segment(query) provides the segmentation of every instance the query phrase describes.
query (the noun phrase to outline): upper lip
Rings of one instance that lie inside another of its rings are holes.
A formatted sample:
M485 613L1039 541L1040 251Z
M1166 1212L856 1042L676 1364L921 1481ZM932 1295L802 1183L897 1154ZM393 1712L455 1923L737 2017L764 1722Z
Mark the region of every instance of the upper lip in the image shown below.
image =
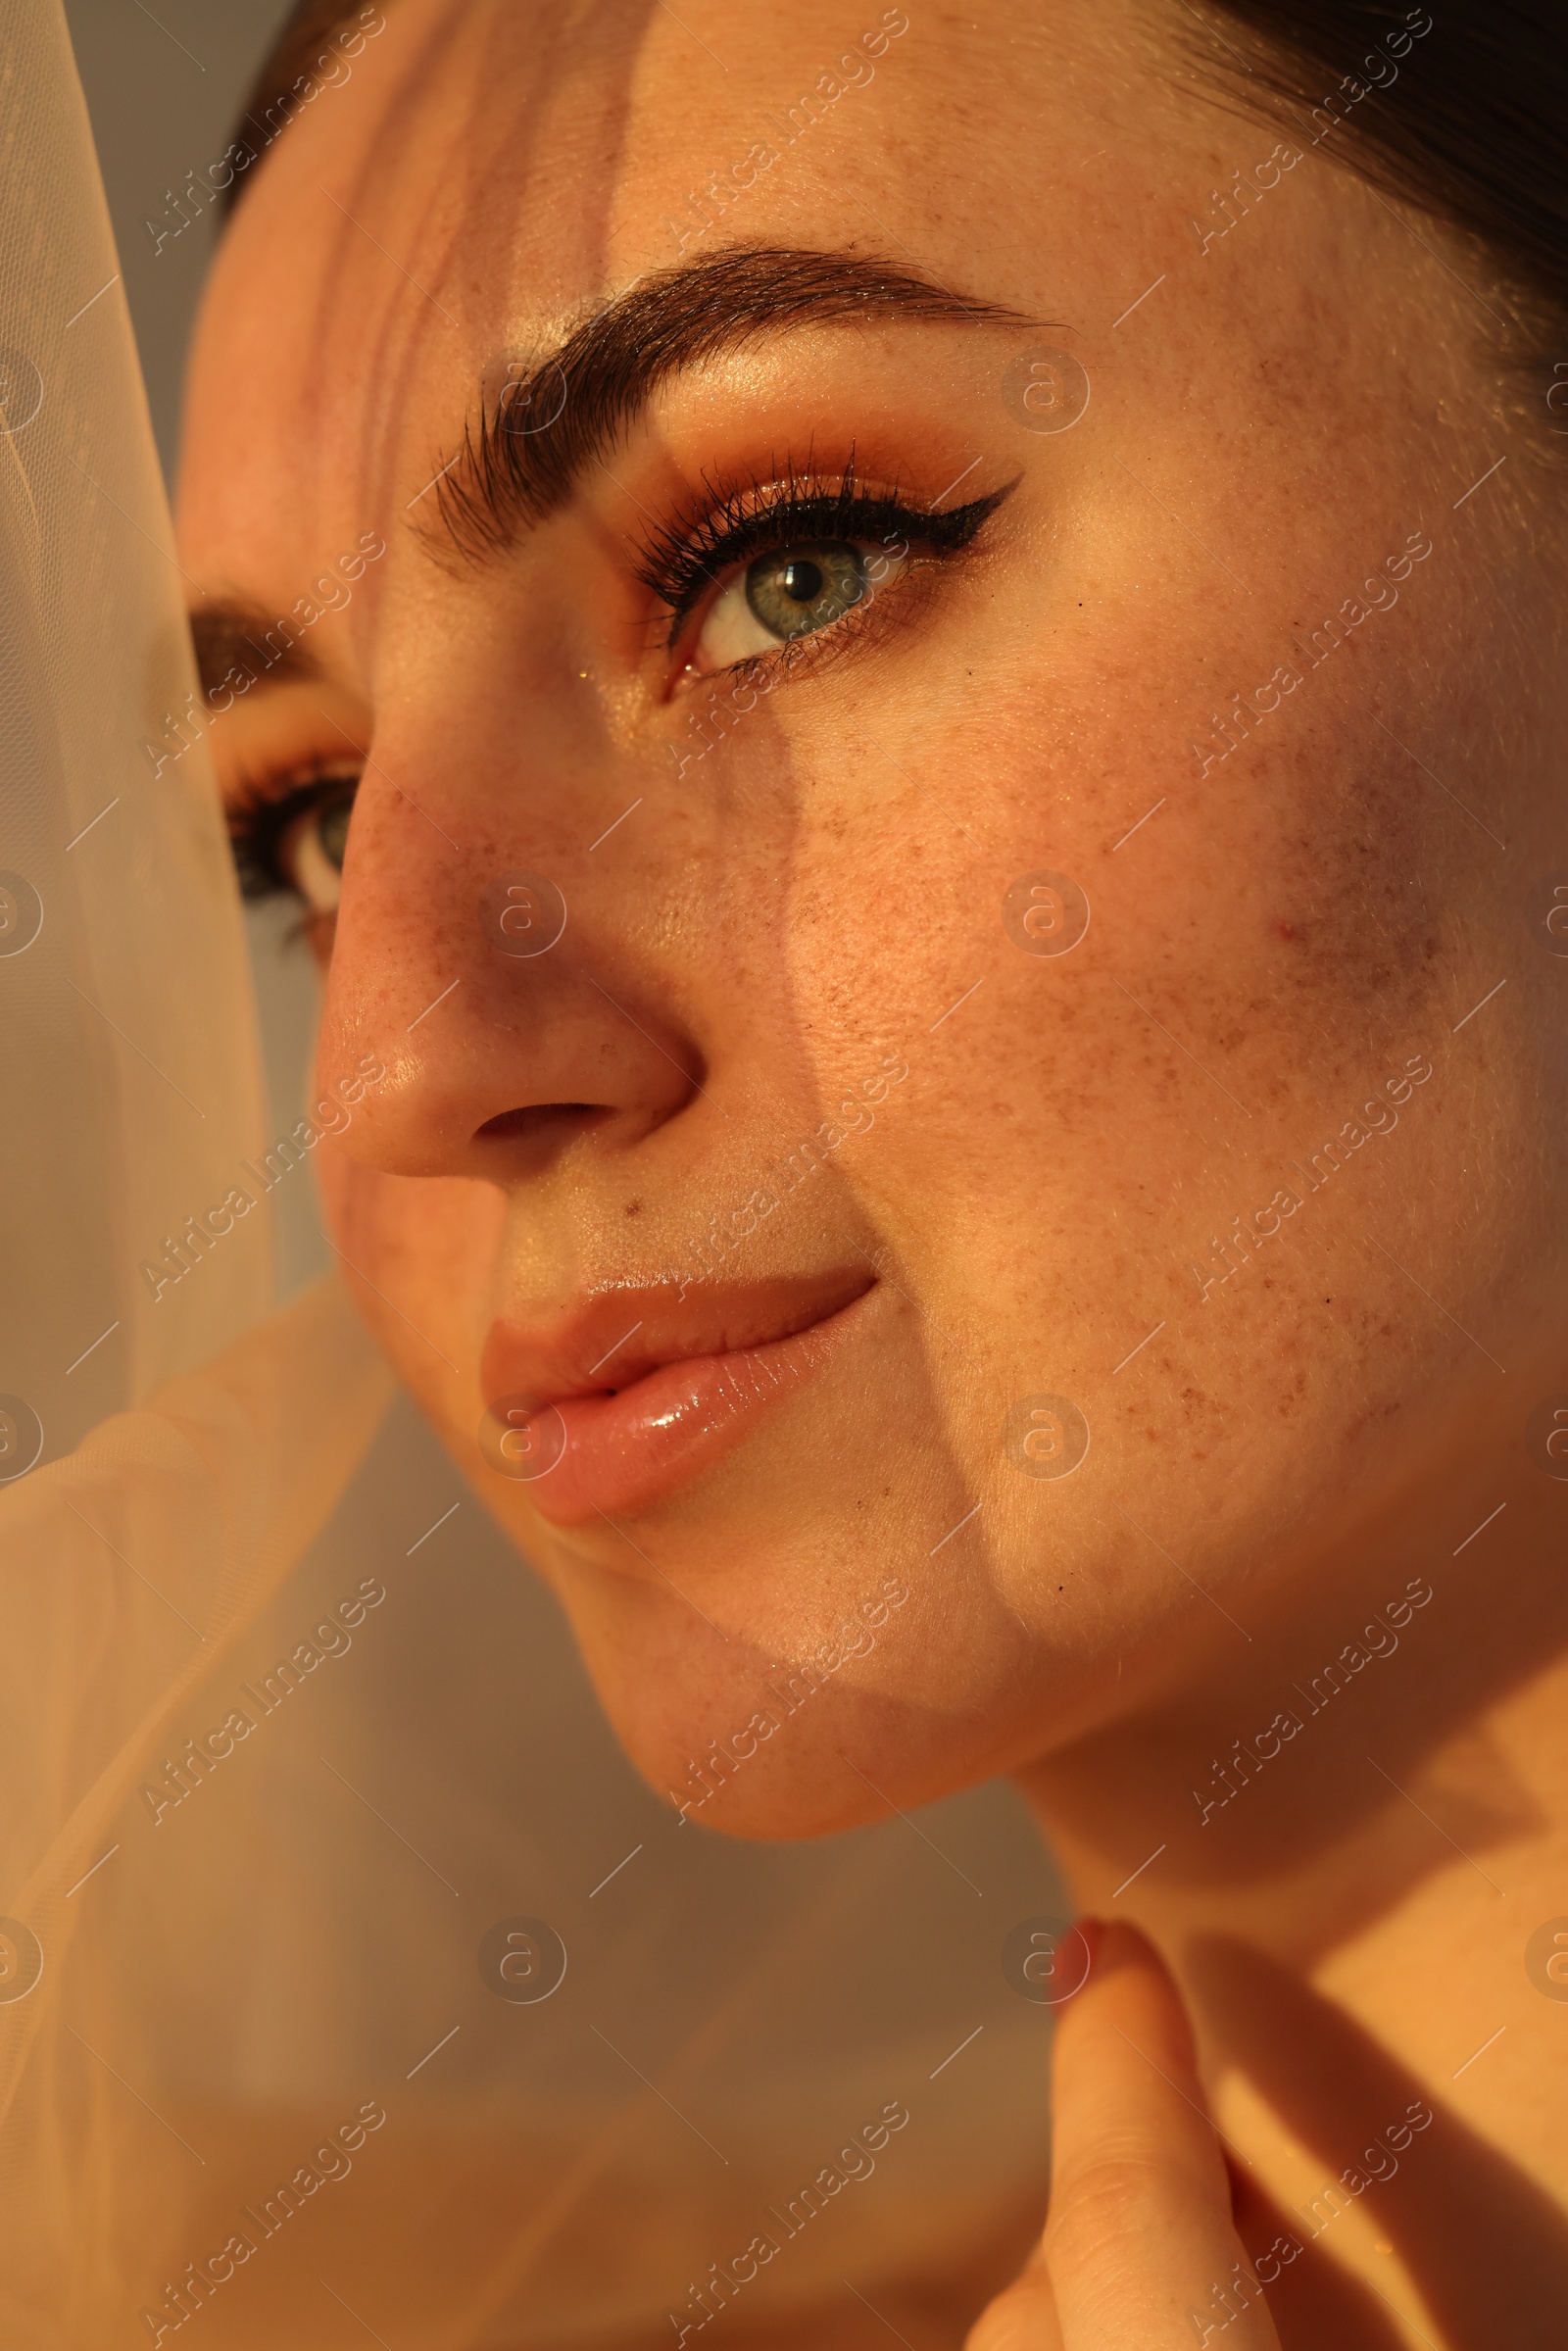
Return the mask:
M670 1283L622 1284L551 1309L530 1308L526 1320L504 1315L493 1324L481 1358L481 1380L486 1399L519 1404L529 1412L575 1396L609 1394L628 1387L662 1365L749 1348L793 1337L842 1311L875 1284L875 1271L863 1263L811 1274L779 1275L742 1284L696 1283L683 1300Z

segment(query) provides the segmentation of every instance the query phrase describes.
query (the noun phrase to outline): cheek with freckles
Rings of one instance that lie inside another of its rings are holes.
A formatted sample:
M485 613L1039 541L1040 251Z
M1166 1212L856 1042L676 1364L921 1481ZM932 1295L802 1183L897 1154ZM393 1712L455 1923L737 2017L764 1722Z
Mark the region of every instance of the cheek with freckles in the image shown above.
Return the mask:
M1134 1475L1151 1507L1206 1543L1236 1533L1231 1568L1245 1572L1249 1532L1284 1530L1369 1457L1422 1373L1412 1368L1408 1286L1362 1238L1375 1228L1394 1251L1450 1249L1459 1290L1487 1275L1456 1240L1477 1141L1459 1099L1436 1086L1395 1137L1353 1124L1371 1089L1447 1040L1454 1012L1491 984L1488 938L1469 939L1453 910L1474 906L1469 843L1446 810L1417 799L1364 712L1372 675L1354 647L1199 790L1161 702L1122 704L1120 726L1097 744L1081 730L1068 773L1042 757L1029 779L1037 811L1016 822L1004 864L977 856L949 896L973 911L953 919L946 949L952 990L980 975L983 990L912 1054L911 1083L885 1145L901 1165L877 1171L911 1208L904 1236L914 1290L996 1376L979 1391L954 1383L960 1455L977 1468L999 1456L998 1396L1066 1393L1093 1423L1097 1458ZM1050 862L1080 881L1095 910L1090 929L1069 955L1032 957L984 928L1012 873ZM1135 765L1147 803L1168 805L1123 849L1106 819ZM1317 1184L1296 1164L1345 1130L1365 1135L1334 1181ZM1024 781L999 764L974 780L1022 806ZM1014 1599L1027 1612L1035 1576L1021 1536ZM1047 703L1049 684L1029 682L1016 732ZM1447 1197L1453 1209L1433 1228L1430 1200ZM1150 1334L1154 1340L1121 1377L1117 1366ZM1503 1124L1525 1115L1503 1089ZM1496 1151L1479 1154L1500 1186Z

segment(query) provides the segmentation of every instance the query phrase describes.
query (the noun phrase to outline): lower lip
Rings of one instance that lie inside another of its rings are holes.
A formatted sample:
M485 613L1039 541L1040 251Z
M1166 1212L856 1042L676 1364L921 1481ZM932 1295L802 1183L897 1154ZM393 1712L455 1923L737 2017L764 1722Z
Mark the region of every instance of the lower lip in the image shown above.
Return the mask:
M564 1527L648 1508L679 1491L747 1438L761 1419L826 1366L852 1335L852 1321L869 1291L831 1316L800 1333L760 1347L663 1364L617 1394L573 1397L544 1407L532 1420L541 1461L554 1457L553 1465L528 1478L529 1498L548 1522Z

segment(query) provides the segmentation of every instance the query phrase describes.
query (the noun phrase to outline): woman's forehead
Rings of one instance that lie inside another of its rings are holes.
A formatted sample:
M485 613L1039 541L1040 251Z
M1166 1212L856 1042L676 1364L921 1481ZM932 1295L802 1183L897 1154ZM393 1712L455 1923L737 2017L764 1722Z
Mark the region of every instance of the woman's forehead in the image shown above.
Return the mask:
M587 312L645 275L744 244L877 253L982 298L1064 318L1087 277L1088 253L1114 231L1101 199L1074 185L1073 162L1105 145L1105 112L1155 111L1160 93L1103 85L1089 71L1102 35L1083 7L999 11L987 21L868 7L851 34L831 0L762 1L723 28L721 51L653 0L610 0L564 12L489 0L399 0L344 83L321 91L269 153L236 216L214 276L192 369L181 504L186 529L217 528L249 479L285 470L296 502L329 509L352 489L351 505L442 462L498 359L545 350ZM1134 139L1128 189L1151 171L1149 139Z

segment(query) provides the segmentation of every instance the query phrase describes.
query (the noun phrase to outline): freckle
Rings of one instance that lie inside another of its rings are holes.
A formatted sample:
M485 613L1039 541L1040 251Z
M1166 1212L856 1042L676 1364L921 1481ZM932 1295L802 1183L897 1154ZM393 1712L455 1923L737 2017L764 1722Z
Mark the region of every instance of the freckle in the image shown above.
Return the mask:
M624 1214L629 1217L640 1213L642 1202L638 1200L627 1203L624 1209Z

